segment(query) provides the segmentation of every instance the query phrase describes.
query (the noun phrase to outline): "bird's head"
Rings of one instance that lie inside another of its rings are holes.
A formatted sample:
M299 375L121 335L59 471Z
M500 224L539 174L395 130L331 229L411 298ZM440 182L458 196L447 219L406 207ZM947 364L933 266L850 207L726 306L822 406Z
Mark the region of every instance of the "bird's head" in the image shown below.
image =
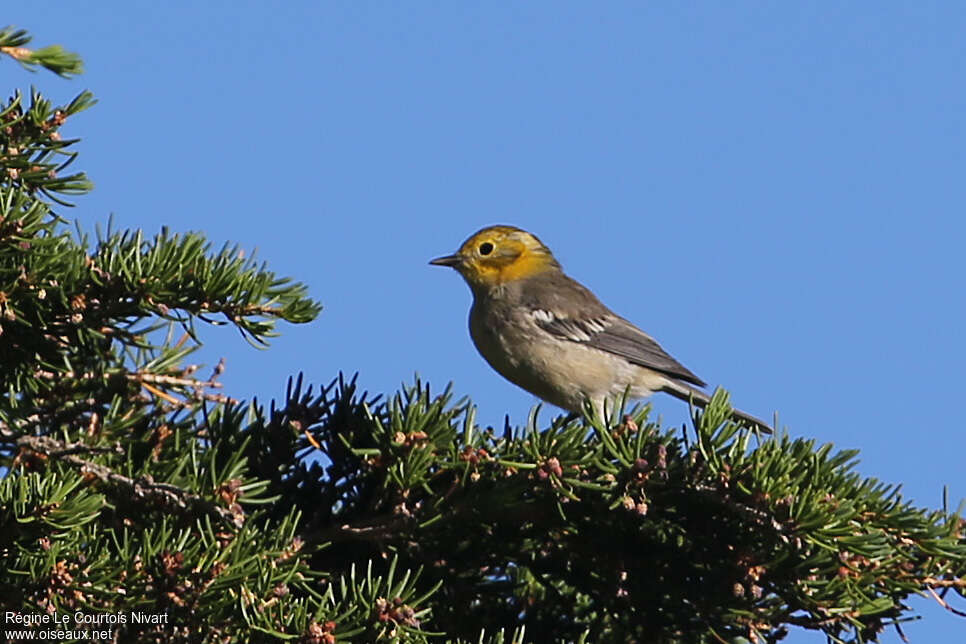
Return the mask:
M498 225L485 228L475 233L464 242L456 253L431 260L430 264L451 267L458 271L472 288L487 288L530 277L548 270L559 270L560 266L548 248L534 235L516 227L505 225Z

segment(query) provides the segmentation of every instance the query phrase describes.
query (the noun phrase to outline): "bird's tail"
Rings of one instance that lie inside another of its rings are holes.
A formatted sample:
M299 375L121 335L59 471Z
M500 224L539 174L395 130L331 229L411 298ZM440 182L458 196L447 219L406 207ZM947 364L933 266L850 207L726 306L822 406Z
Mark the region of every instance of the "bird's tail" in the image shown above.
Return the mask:
M669 381L663 386L662 391L686 402L692 402L703 409L710 401L710 397L704 392L687 384L676 381ZM767 434L773 433L773 428L767 423L756 417L737 409L732 409L732 418L738 423Z

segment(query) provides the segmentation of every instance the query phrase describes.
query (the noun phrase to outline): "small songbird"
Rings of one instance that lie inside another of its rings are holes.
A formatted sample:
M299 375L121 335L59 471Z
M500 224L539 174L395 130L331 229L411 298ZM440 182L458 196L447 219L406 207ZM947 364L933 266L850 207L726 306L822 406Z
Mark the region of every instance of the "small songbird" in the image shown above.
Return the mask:
M429 264L452 267L460 273L472 291L474 299L469 318L470 334L479 352L495 370L510 381L549 403L578 414L588 399L601 414L606 404L629 391L631 398L642 398L660 390L704 408L710 396L695 387L706 383L664 351L653 338L607 308L591 291L565 274L549 249L536 236L516 227L501 225L484 228L467 239L456 253L431 260ZM765 422L735 409L732 416L739 422L770 434L771 429Z

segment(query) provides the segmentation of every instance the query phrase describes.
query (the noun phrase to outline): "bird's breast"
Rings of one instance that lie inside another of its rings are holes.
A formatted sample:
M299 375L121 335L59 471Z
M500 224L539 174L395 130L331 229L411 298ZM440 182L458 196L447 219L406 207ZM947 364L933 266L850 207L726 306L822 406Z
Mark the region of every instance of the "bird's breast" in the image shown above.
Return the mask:
M470 311L469 322L470 335L478 351L494 368L506 377L511 377L505 372L519 365L519 357L513 349L523 339L520 330L515 328L509 316L509 312L500 306L482 307L475 303Z
M479 307L475 304L470 313L469 322L471 336L478 351L495 370L508 380L542 399L569 410L579 411L584 397L590 392L586 387L588 378L593 384L590 390L607 384L610 374L598 374L599 363L574 372L567 358L569 350L585 351L584 347L569 347L564 342L551 338L541 331L528 317L512 316L511 310L498 306Z

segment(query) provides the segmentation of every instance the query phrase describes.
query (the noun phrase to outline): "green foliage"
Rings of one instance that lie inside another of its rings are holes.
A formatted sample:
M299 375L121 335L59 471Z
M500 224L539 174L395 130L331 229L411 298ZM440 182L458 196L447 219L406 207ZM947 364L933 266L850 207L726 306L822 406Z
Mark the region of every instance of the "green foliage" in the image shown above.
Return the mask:
M32 39L25 30L18 30L8 26L0 30L0 52L8 55L18 62L27 70L34 71L37 66L41 66L63 77L69 77L83 73L82 61L77 54L65 51L60 45L49 46L38 50L31 50L24 48Z
M31 93L31 104L24 110L22 93L18 90L0 110L0 145L4 170L3 184L21 188L29 194L38 193L61 205L70 205L58 195L79 195L90 191L94 187L83 172L65 173L78 154L70 149L78 139L62 139L60 130L68 118L90 107L96 102L90 92L82 92L69 103L55 108L34 89ZM28 201L26 208L33 204Z
M466 638L490 624L524 624L544 642L553 637L572 642L587 633L590 641L713 642L744 636L757 641L780 641L789 624L820 630L837 640L868 641L907 612L904 599L943 578L961 595L966 564L966 542L960 517L911 507L893 488L855 474L853 454L783 436L752 447L753 437L730 422L726 395L719 391L706 413L697 416L694 438L647 423L647 407L633 409L619 424L558 418L545 428L533 413L527 427L499 432L475 426L473 408L418 383L380 405L341 380L314 397L295 382L284 409L272 409L268 427L257 421L248 432L276 434L291 425L310 432L330 464L325 468L301 464L272 485L306 513L315 507L315 522L306 529L310 540L330 544L315 560L324 570L346 559L395 553L411 566L425 566L425 578L443 584L434 598L433 624L448 634Z
M278 277L228 244L216 253L202 235L109 230L92 241L51 210L92 186L83 173L59 176L76 155L57 134L66 119L94 102L88 92L56 109L35 91L25 111L17 93L0 117L0 394L0 615L90 615L124 642L446 642L504 644L529 642L778 642L792 625L820 632L832 641L873 642L885 626L909 619L908 596L928 592L942 602L966 594L966 525L957 514L913 507L893 487L855 473L855 454L783 435L764 441L731 423L727 395L719 391L690 431L667 430L649 421L646 406L613 417L557 418L543 425L535 408L525 427L479 427L473 405L418 381L387 399L370 396L342 377L317 390L293 378L280 402L238 402L219 392L221 364L205 379L186 360L199 344L203 324L231 325L258 347L275 333L275 321L308 322L320 312L303 285ZM63 74L79 72L79 61L58 51L20 52L27 35L8 29L0 33L0 51Z

